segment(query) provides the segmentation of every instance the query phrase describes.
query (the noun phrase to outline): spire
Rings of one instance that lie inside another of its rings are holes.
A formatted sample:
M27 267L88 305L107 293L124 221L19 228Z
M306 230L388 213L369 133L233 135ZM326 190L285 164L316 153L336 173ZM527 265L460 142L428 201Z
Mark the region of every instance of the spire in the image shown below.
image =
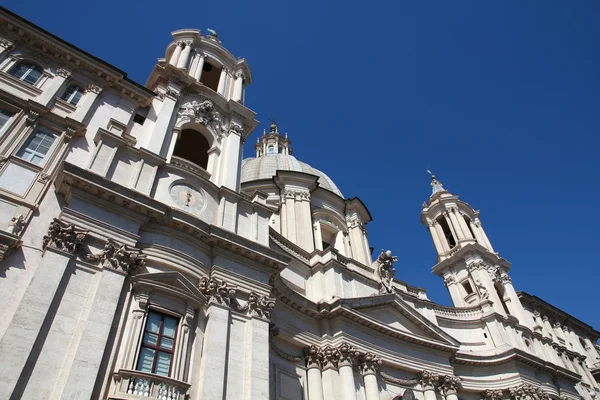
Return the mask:
M439 192L445 192L446 190L443 186L441 182L438 181L433 173L429 170L426 171L431 175L431 182L432 192L431 196L432 196Z

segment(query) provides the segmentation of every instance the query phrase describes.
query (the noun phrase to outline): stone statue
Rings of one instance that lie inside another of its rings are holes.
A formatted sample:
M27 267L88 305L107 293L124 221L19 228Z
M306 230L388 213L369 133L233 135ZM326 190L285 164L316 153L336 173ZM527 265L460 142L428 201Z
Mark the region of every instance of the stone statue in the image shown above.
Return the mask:
M393 292L392 283L394 275L396 270L393 266L394 263L397 262L397 256L393 256L391 250L384 251L382 250L376 261L377 266L376 270L379 276L380 284L379 294L391 293Z
M476 279L475 282L479 292L481 299L485 299L489 298L489 294L487 290L480 280Z
M19 215L12 217L7 229L8 232L15 235L19 235L21 232L25 224L25 219L22 214L19 214Z

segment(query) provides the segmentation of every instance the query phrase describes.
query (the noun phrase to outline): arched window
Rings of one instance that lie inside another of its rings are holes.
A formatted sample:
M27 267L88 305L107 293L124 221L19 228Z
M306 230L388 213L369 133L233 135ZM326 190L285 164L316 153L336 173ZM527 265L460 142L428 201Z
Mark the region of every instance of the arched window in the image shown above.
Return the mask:
M471 221L469 217L465 215L463 215L465 222L468 228L472 238L476 240L477 240L475 235L472 229L471 225Z
M274 145L269 145L267 149L267 154L270 155L275 154Z
M456 246L456 242L451 230L444 216L442 216L437 220L440 225L443 231L445 237L448 243L450 248L452 248Z
M221 68L217 67L213 65L206 60L203 65L200 81L203 84L216 92L218 89L219 83L221 76Z
M65 90L61 97L61 99L73 105L77 105L79 101L83 95L83 91L81 87L79 85L73 84L72 84Z
M30 62L18 62L9 72L10 74L19 79L33 85L39 80L42 74L42 69L38 66Z
M203 134L197 131L189 129L183 129L176 143L173 153L173 155L187 160L199 166L204 169L207 169L208 163L208 151L210 148L210 144Z

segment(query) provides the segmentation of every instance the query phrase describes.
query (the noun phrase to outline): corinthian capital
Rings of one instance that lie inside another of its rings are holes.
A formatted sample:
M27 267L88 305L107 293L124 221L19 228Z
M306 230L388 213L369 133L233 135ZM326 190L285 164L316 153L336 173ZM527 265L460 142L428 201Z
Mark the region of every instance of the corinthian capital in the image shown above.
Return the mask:
M419 382L423 389L434 389L437 384L439 380L439 374L424 370L419 375Z
M486 391L482 393L482 399L485 400L501 400L503 394L503 390L497 390L487 389Z
M359 356L360 352L350 345L346 343L342 343L337 349L339 354L339 365L341 366L348 365L352 366Z
M307 368L320 368L323 360L323 356L319 348L312 344L309 348L305 349L305 355L307 366Z
M135 273L145 265L146 255L142 254L140 249L130 247L124 244L119 244L114 241L109 239L100 253L95 255L92 254L88 254L84 257L86 261L93 262L102 262L103 266L117 270L121 270L128 273Z
M235 296L237 289L237 287L228 286L228 283L213 277L209 278L204 277L200 279L198 286L199 290L207 297L209 302L212 301L230 306L232 301L234 301Z
M372 374L376 373L383 361L377 356L371 353L367 353L362 356L360 362L361 372L363 375L368 374Z
M64 68L58 68L56 71L56 75L57 75L65 79L67 79L71 76L71 72L68 70Z
M440 390L443 395L455 394L460 387L460 379L457 377L448 375L444 375L440 380L441 381L440 386Z

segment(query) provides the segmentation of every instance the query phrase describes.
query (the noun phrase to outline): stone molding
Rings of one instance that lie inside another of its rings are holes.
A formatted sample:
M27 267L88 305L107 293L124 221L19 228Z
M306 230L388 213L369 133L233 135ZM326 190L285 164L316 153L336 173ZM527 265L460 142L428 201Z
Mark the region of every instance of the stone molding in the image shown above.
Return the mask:
M269 328L269 333L270 347L273 352L280 357L288 361L296 363L302 361L303 357L291 355L277 347L274 341L274 337L279 336L279 330L274 323L270 323Z
M286 189L281 192L281 197L284 199L292 199L296 201L309 200L310 198L310 194L308 190L294 190Z
M133 274L145 266L146 255L142 254L140 249L134 248L123 244L119 244L111 239L108 239L102 251L97 254L85 254L83 258L89 262L100 262L104 267L108 267L118 271L120 270L129 274Z
M51 248L71 254L75 254L81 251L81 246L87 235L88 231L78 229L72 224L67 223L54 218L49 227L48 232L43 238L43 249Z

